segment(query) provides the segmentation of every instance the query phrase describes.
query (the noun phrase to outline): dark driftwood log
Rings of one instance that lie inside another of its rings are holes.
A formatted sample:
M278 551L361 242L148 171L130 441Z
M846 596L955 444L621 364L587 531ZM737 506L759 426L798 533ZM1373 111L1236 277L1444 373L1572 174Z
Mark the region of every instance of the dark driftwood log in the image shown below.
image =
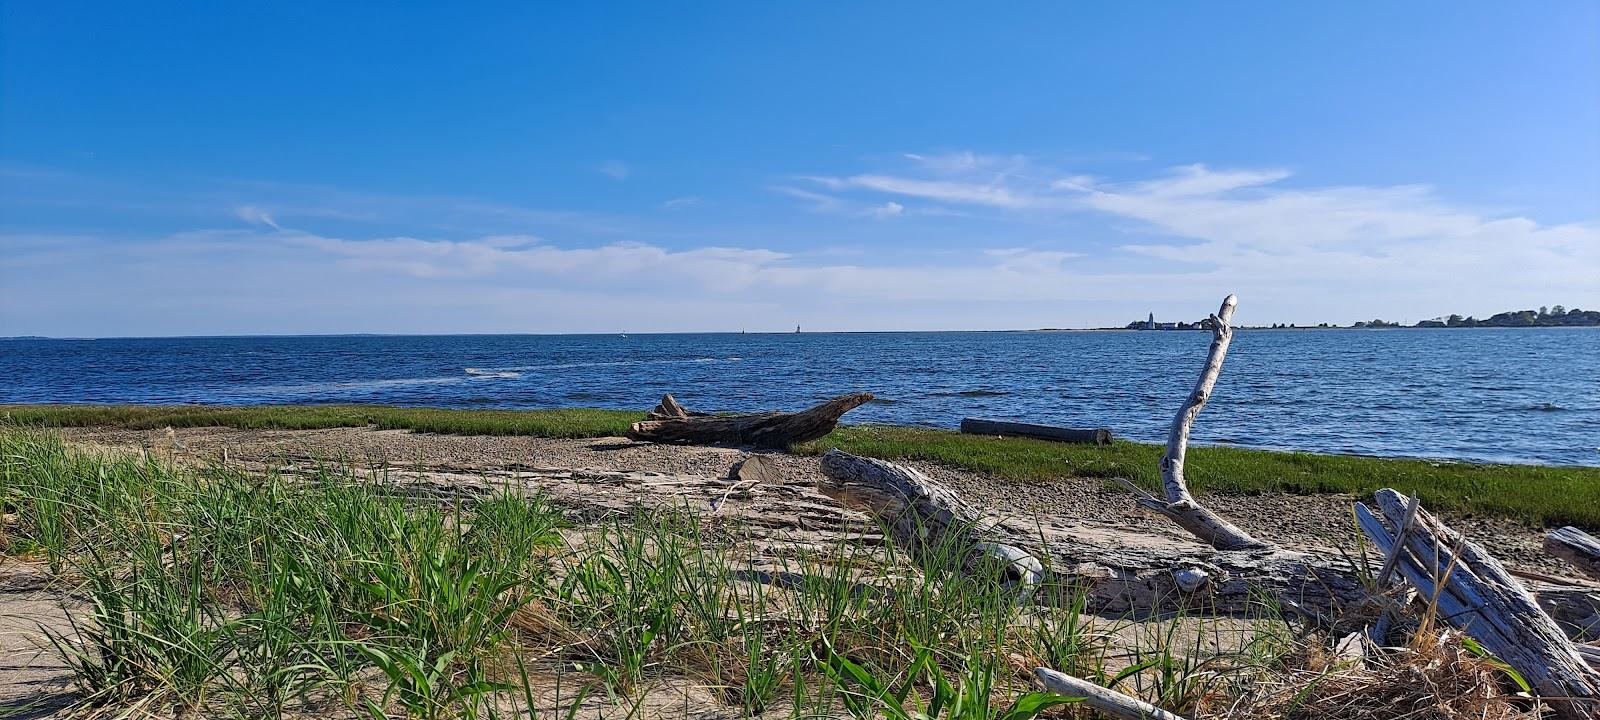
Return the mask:
M1466 539L1427 512L1418 512L1408 525L1406 499L1391 489L1376 492L1377 514L1361 502L1355 508L1362 532L1387 556L1399 556L1398 572L1426 599L1437 603L1438 617L1473 637L1490 653L1516 671L1566 718L1591 718L1600 716L1600 672L1590 667L1556 622L1542 610L1532 594L1482 547ZM1403 536L1399 531L1402 527L1410 528Z
M1112 436L1110 430L1102 428L1090 429L1078 429L1036 424L992 420L976 418L966 418L961 421L960 432L970 434L1026 437L1061 442L1104 445L1112 443Z
M871 393L856 393L838 397L806 410L794 413L776 412L736 415L711 415L688 412L668 394L647 419L633 424L628 433L628 438L661 443L697 444L725 444L779 448L819 438L832 431L843 414L873 399Z
M1589 576L1600 578L1600 540L1574 527L1568 526L1551 531L1547 536L1544 542L1545 549L1552 554L1562 558Z

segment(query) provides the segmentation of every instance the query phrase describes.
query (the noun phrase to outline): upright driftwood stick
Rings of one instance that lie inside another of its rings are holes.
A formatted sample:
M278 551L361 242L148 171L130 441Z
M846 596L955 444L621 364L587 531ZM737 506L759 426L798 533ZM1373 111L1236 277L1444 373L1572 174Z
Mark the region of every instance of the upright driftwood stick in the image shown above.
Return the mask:
M1437 603L1438 617L1476 639L1487 651L1517 671L1539 695L1544 697L1567 719L1600 717L1600 671L1591 668L1554 620L1542 610L1528 590L1482 547L1468 540L1425 511L1418 511L1403 538L1399 529L1407 527L1408 503L1398 492L1385 489L1375 493L1378 514L1360 502L1355 507L1361 530L1387 556L1398 557L1397 570L1423 597Z
M1551 531L1543 542L1547 552L1566 560L1581 571L1590 576L1600 579L1600 540L1570 525Z
M1197 502L1187 488L1184 472L1187 445L1192 427L1198 415L1208 401L1218 378L1233 332L1230 321L1237 303L1235 296L1231 294L1223 300L1219 313L1210 316L1210 324L1214 335L1205 364L1194 389L1176 415L1171 426L1166 450L1159 463L1166 499L1157 498L1127 482L1123 484L1136 491L1139 504L1167 516L1195 536L1221 550L1261 549L1269 547Z

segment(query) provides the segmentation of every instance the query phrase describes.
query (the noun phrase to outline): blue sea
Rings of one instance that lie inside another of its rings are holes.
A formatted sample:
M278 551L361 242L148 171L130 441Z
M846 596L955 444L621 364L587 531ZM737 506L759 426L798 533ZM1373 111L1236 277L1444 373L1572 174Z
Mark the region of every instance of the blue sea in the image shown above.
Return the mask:
M426 336L334 336L0 341L0 403L376 403L463 408L542 408L568 406L645 409L669 391L689 408L712 411L796 409L847 391L872 391L880 400L847 414L845 421L955 428L966 415L1083 427L1108 427L1120 438L1158 442L1195 379L1211 337L1205 332L1066 331L1016 332ZM1306 451L1562 465L1600 465L1600 328L1534 328L1528 329L1238 330L1214 397L1196 426L1195 442Z

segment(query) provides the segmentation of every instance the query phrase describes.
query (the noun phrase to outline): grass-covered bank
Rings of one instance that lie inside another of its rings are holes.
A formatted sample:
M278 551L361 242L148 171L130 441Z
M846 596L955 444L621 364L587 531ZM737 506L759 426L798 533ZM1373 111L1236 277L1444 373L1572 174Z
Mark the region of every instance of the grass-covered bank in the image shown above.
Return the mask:
M1572 524L1600 529L1600 468L1477 464L1268 451L1226 447L1192 447L1187 471L1192 487L1202 491L1229 493L1267 492L1368 494L1384 486L1419 495L1429 507L1518 519L1542 525ZM230 407L199 406L156 406L0 405L0 422L39 426L112 426L134 428L221 426L241 428L298 429L361 426L456 434L526 435L569 438L621 435L630 423L643 417L639 412L586 409L513 410L458 410L360 405ZM933 429L878 426L846 426L795 451L815 453L835 447L857 454L888 459L923 459L1025 482L1038 482L1060 477L1128 477L1155 488L1159 446L1121 441L1105 447L1060 444L1026 439L980 437Z
M631 423L645 418L644 412L578 408L527 410L472 410L347 404L343 405L221 406L177 405L0 405L0 421L23 425L51 427L115 426L136 429L222 426L243 429L318 429L340 427L372 427L448 434L517 435L563 438L601 437L622 435Z
M1295 493L1349 493L1364 496L1384 487L1419 496L1427 507L1518 519L1542 525L1575 525L1600 528L1600 468L1481 464L1257 450L1228 447L1190 447L1185 472L1192 489L1217 493L1250 493L1276 491ZM921 459L986 472L1021 481L1043 481L1060 476L1130 478L1149 488L1159 487L1158 462L1163 446L1119 441L1109 446L1072 445L1027 439L978 437L947 431L881 426L845 427L798 450L817 453L833 446L854 454L889 459Z

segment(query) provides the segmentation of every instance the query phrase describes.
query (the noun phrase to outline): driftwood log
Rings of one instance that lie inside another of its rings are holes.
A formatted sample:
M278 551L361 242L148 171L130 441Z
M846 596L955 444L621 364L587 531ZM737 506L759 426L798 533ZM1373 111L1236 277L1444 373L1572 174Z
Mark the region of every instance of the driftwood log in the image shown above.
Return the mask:
M1377 513L1363 503L1356 504L1357 519L1364 534L1388 557L1398 557L1395 568L1437 612L1438 617L1473 637L1491 654L1517 671L1539 695L1545 697L1565 718L1600 718L1600 672L1589 666L1577 648L1522 584L1482 547L1460 535L1427 512L1408 512L1408 501L1393 490L1380 490L1375 494Z
M1042 579L1044 567L1032 552L1023 549L994 523L952 491L917 470L878 459L859 457L834 449L822 456L821 466L825 475L848 494L843 499L866 505L884 524L893 542L916 559L931 553L955 552L959 554L969 570L975 570L981 563L994 562L1004 571L1004 582L1015 586L1026 596L1030 596Z
M1567 561L1585 574L1595 578L1600 578L1600 540L1571 525L1551 531L1545 539L1544 544L1546 551Z
M1106 428L1080 429L1038 424L1002 421L976 418L964 418L960 425L960 432L968 434L1023 437L1053 441L1071 443L1106 445L1112 443L1112 433Z
M960 552L970 566L991 561L1006 569L1006 581L1031 594L1033 587L1046 582L1053 590L1086 592L1089 610L1110 612L1151 611L1187 607L1226 612L1258 608L1264 594L1276 597L1285 607L1299 608L1315 617L1326 617L1331 606L1358 601L1366 596L1354 569L1342 560L1283 550L1222 551L1181 542L1165 548L1111 547L1082 539L1072 532L1032 525L1018 519L987 517L953 491L911 467L833 450L822 457L822 471L833 482L835 495L848 504L862 505L885 525L894 544L913 554L935 550Z
M873 399L871 393L856 393L838 397L800 412L769 412L750 414L717 415L691 412L682 407L669 393L649 415L649 419L632 424L627 434L630 439L664 443L712 445L722 444L783 449L795 444L819 438L832 431L843 414Z

